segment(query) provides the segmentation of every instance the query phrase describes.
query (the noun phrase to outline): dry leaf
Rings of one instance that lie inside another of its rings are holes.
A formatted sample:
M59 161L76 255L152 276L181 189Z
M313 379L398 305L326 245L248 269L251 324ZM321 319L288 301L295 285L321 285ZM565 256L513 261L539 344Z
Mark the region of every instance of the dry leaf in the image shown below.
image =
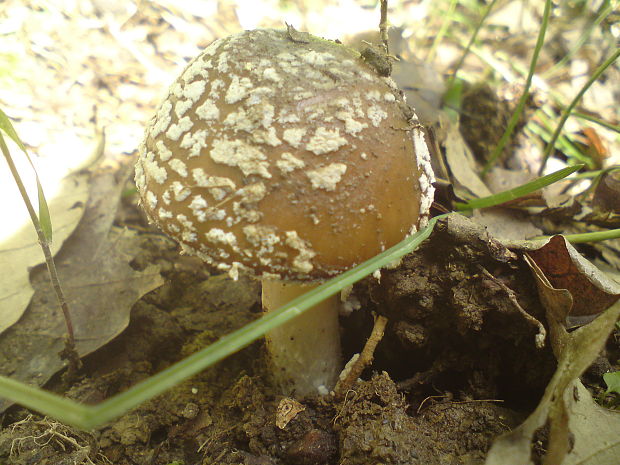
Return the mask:
M43 253L33 226L29 222L13 235L0 243L0 334L16 322L22 315L29 303L34 292L29 281L30 268L44 261ZM62 194L55 197L48 202L52 221L54 237L51 247L53 255L57 252L69 235L73 232L84 212L84 205L88 196L88 184L85 175L74 175L63 180L59 189ZM2 201L6 204L13 203L26 210L22 199L16 191L14 196L10 192L2 194L8 195ZM13 220L2 215L2 210L0 206L0 215L5 217L5 221L9 222ZM3 182L15 182L10 179L4 179Z
M60 280L70 309L79 355L86 355L108 342L127 326L132 305L144 294L163 283L157 266L151 266L140 272L132 269L129 263L143 239L137 232L111 227L126 176L116 176L112 173L95 176L91 182L90 197L83 217L74 233L67 241L55 258ZM65 365L58 355L63 347L66 327L54 293L51 287L46 267L42 265L32 272L31 280L36 290L31 304L20 320L0 336L0 373L30 384L41 385ZM0 413L10 405L7 401L0 399Z
M567 316L578 321L580 317L590 317L599 313L606 309L620 297L620 286L610 279L576 251L573 246L561 236L554 236L541 248L529 252L529 256L533 259L555 289L565 289L569 291L573 299L573 303Z
M452 173L455 182L473 194L478 197L485 197L492 194L477 174L478 170L471 151L464 141L457 126L446 121L441 122L448 125L445 143L446 157L446 162Z
M486 465L503 465L507 463L533 464L531 457L532 443L536 430L548 424L549 433L543 465L570 464L615 465L620 451L620 439L616 433L620 428L620 415L597 409L578 379L599 354L620 315L620 304L617 293L618 288L583 258L578 259L574 254L578 255L562 237L552 238L553 244L544 246L537 255L541 263L525 258L534 272L540 298L545 308L550 331L551 343L558 362L556 372L546 388L543 398L536 409L525 422L511 432L498 438L494 443L487 457ZM578 303L588 298L597 300L591 304L601 312L600 306L611 298L617 302L588 324L568 333L565 327L566 318ZM570 290L556 288L552 283L570 286ZM588 418L584 418L583 412L589 412ZM575 442L571 447L571 434ZM608 297L602 296L606 289Z
M487 208L474 211L472 217L477 223L485 226L488 230L489 234L499 240L507 239L512 240L522 240L541 235L542 231L534 226L531 221L531 217L526 213L519 211L502 208Z
M305 406L294 399L286 397L279 402L276 413L276 426L281 429L285 429L289 422L297 416L301 412L307 408Z

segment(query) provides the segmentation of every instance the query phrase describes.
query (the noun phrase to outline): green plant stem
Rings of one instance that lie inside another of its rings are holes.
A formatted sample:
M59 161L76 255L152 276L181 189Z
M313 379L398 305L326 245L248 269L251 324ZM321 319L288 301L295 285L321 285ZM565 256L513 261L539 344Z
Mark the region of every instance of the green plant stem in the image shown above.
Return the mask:
M606 240L611 240L620 238L620 229L613 229L609 230L603 231L585 233L562 235L567 241L574 244L582 243L598 242ZM548 240L553 236L538 236L530 239L528 241L536 242Z
M538 60L539 55L543 45L546 32L548 26L552 0L546 0L543 16L536 44L534 50L523 92L519 100L515 110L512 114L507 127L500 140L483 168L482 175L485 176L495 163L501 154L519 120L529 96L529 91Z
M535 191L554 183L568 176L585 166L581 164L576 166L567 167L545 176L536 179L532 181L509 190L505 191L485 197L471 200L465 203L459 202L454 203L455 208L461 211L492 207L511 201Z
M594 123L604 127L610 130L620 133L620 125L616 124L612 124L594 116L584 113L576 111L573 111L571 116L587 120Z
M417 248L422 241L429 237L437 221L448 215L441 215L430 220L427 227L407 238L384 252L297 298L277 310L268 312L253 322L223 337L216 342L181 361L119 394L95 406L87 406L40 389L25 385L17 381L0 376L0 395L63 422L79 428L88 430L101 425L123 414L129 410L152 398L252 343L272 329L294 318L323 300L337 293L384 266L394 262Z
M620 48L617 48L615 52L602 64L600 65L563 112L559 122L543 154L541 167L539 171L539 174L543 172L551 152L552 151L566 121L574 108L588 89L602 74L620 55Z
M446 85L446 89L451 89L457 76L459 70L463 64L471 49L484 22L490 13L492 9L496 2L496 0L492 0L486 7L484 12L477 25L473 33L470 38L468 43L464 51L456 65L455 65L453 73L449 79Z
M37 235L40 245L42 249L52 285L62 310L67 330L67 338L65 350L77 354L75 346L74 331L69 309L61 287L54 261L50 250L49 243L43 230L40 222L26 191L25 187L14 164L3 136L0 133L0 149L4 155L12 175L24 201ZM74 356L68 355L71 361Z
M440 28L435 37L426 58L426 62L432 62L438 47L446 33L449 25L450 25L458 0L451 0L450 5L448 11L445 15L442 23Z
M567 240L572 243L585 243L596 242L606 240L616 239L620 238L620 229L613 229L610 230L595 232L575 234L566 235L562 236Z

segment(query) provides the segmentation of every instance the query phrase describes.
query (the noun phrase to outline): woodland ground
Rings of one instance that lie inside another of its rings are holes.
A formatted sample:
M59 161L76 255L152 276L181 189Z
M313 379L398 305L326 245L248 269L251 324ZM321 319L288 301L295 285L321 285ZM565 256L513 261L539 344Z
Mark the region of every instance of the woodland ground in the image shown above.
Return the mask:
M619 227L618 210L595 222L583 218L593 203L587 183L566 183L530 200L537 210L496 208L440 222L429 239L397 267L357 283L354 291L361 308L341 318L345 359L360 351L378 313L389 318L387 330L361 380L342 397L298 399L304 406L283 429L275 425L282 396L271 386L260 341L96 431L81 432L6 402L1 406L0 464L5 465L333 464L463 465L483 464L494 439L521 424L539 403L557 365L551 345L536 348L537 321L547 324L535 277L523 259L524 251L508 243L537 235ZM178 253L177 245L148 225L132 194L131 167L144 124L183 64L213 39L250 27L282 27L286 15L299 21L296 28L358 44L374 34L361 32L361 23L376 31L376 2L342 2L266 2L261 15L233 2L141 2L68 2L3 1L0 103L31 150L53 165L65 155L96 153L97 167L82 165L72 180L71 202L59 207L55 223L67 228L56 241L59 270L72 295L78 325L84 323L78 347L85 356L83 370L67 385L60 376L63 327L52 297L43 291L47 278L37 247L22 266L27 286L8 280L12 272L3 271L0 300L24 286L25 297L8 311L0 331L0 373L39 385L85 403L97 403L131 386L260 316L260 285L247 277L235 282ZM389 17L395 26L390 49L401 57L392 74L427 125L434 127L443 163L437 170L453 188L441 190L437 203L449 209L454 196L484 195L522 183L537 171L544 142L532 131L548 132L546 105L559 112L551 94L557 92L569 101L607 52L613 24L600 23L584 47L549 79L539 81L501 163L483 182L476 174L506 125L515 105L538 29L543 2L500 1L461 72L468 82L462 95L460 126L450 120L450 108L440 109L446 74L462 54L482 6L470 1L460 5L444 39L435 43L450 3L395 2ZM598 10L577 3L558 8L540 62L541 76L573 47ZM591 171L618 163L618 134L582 120L569 122L566 136L592 156ZM620 333L617 328L581 381L608 407L618 406L617 398L606 396L602 373L620 370ZM616 67L585 96L582 109L617 125L618 71ZM618 239L605 245L586 245L579 250L611 276L619 276ZM530 460L542 464L548 430L538 428ZM553 166L576 161L558 153ZM105 291L93 291L93 275ZM18 250L23 246L0 245L0 250Z

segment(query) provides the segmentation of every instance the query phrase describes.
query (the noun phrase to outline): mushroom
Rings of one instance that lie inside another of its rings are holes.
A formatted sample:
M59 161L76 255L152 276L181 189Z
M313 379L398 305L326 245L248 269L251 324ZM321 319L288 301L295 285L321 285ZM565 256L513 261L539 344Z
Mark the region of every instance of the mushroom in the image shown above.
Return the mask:
M179 242L185 253L194 255L236 278L242 269L261 279L264 311L275 309L323 281L353 267L402 240L426 220L431 201L433 175L423 134L391 78L379 76L355 51L340 44L305 34L301 42L283 30L251 30L215 41L188 64L149 123L139 153L135 178L142 205L150 220ZM283 394L305 395L330 392L341 368L338 317L339 299L335 296L266 335L274 377Z

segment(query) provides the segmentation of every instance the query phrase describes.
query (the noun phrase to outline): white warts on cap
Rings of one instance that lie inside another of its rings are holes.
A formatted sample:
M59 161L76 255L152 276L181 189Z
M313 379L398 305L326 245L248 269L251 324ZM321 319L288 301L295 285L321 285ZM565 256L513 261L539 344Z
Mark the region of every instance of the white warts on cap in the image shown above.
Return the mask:
M266 178L272 177L267 169L269 165L266 155L262 151L255 147L245 143L238 139L233 140L221 139L217 139L212 142L213 149L208 153L214 162L236 167L240 169L245 177L252 174L257 174Z
M196 113L198 116L200 118L207 121L210 120L218 120L220 112L214 101L208 98L205 102L196 109Z
M286 231L286 237L285 244L299 252L294 258L292 265L294 271L302 273L308 273L312 271L313 265L310 260L317 254L312 250L310 249L306 242L301 239L296 231Z
M282 136L283 140L289 143L293 148L299 148L301 144L301 140L306 133L307 132L306 128L292 128L288 129L285 129Z
M276 165L280 171L284 174L290 173L296 169L300 169L305 167L305 163L302 159L297 158L289 152L286 152L282 154L280 159L276 161Z
M335 151L347 143L347 139L341 136L338 128L331 129L331 130L324 127L318 127L306 146L306 149L318 155Z
M308 35L308 42L295 43L285 31L256 29L215 41L186 66L180 77L171 85L167 96L148 125L139 152L135 178L142 204L150 219L181 243L184 252L199 256L204 261L236 276L240 269L252 269L257 275L304 280L320 279L337 274L397 242L417 226L419 214L424 219L432 200L432 173L424 136L403 112L404 100L391 79L378 76L354 51L338 43ZM413 198L399 197L405 191ZM338 244L344 238L347 247Z
M193 124L192 120L188 117L184 115L176 124L171 124L166 132L166 137L176 142L181 136L183 134L188 131L192 128Z
M337 184L345 173L347 169L346 165L342 163L333 163L324 167L307 171L306 174L310 180L313 188L316 189L323 189L327 191L334 191Z
M170 168L183 177L187 177L188 173L187 171L187 167L185 163L179 159L173 159L168 162L170 163L169 164Z
M231 83L227 91L225 98L226 103L233 104L239 101L247 96L249 91L253 86L252 81L246 77L239 79L239 77L233 74Z

